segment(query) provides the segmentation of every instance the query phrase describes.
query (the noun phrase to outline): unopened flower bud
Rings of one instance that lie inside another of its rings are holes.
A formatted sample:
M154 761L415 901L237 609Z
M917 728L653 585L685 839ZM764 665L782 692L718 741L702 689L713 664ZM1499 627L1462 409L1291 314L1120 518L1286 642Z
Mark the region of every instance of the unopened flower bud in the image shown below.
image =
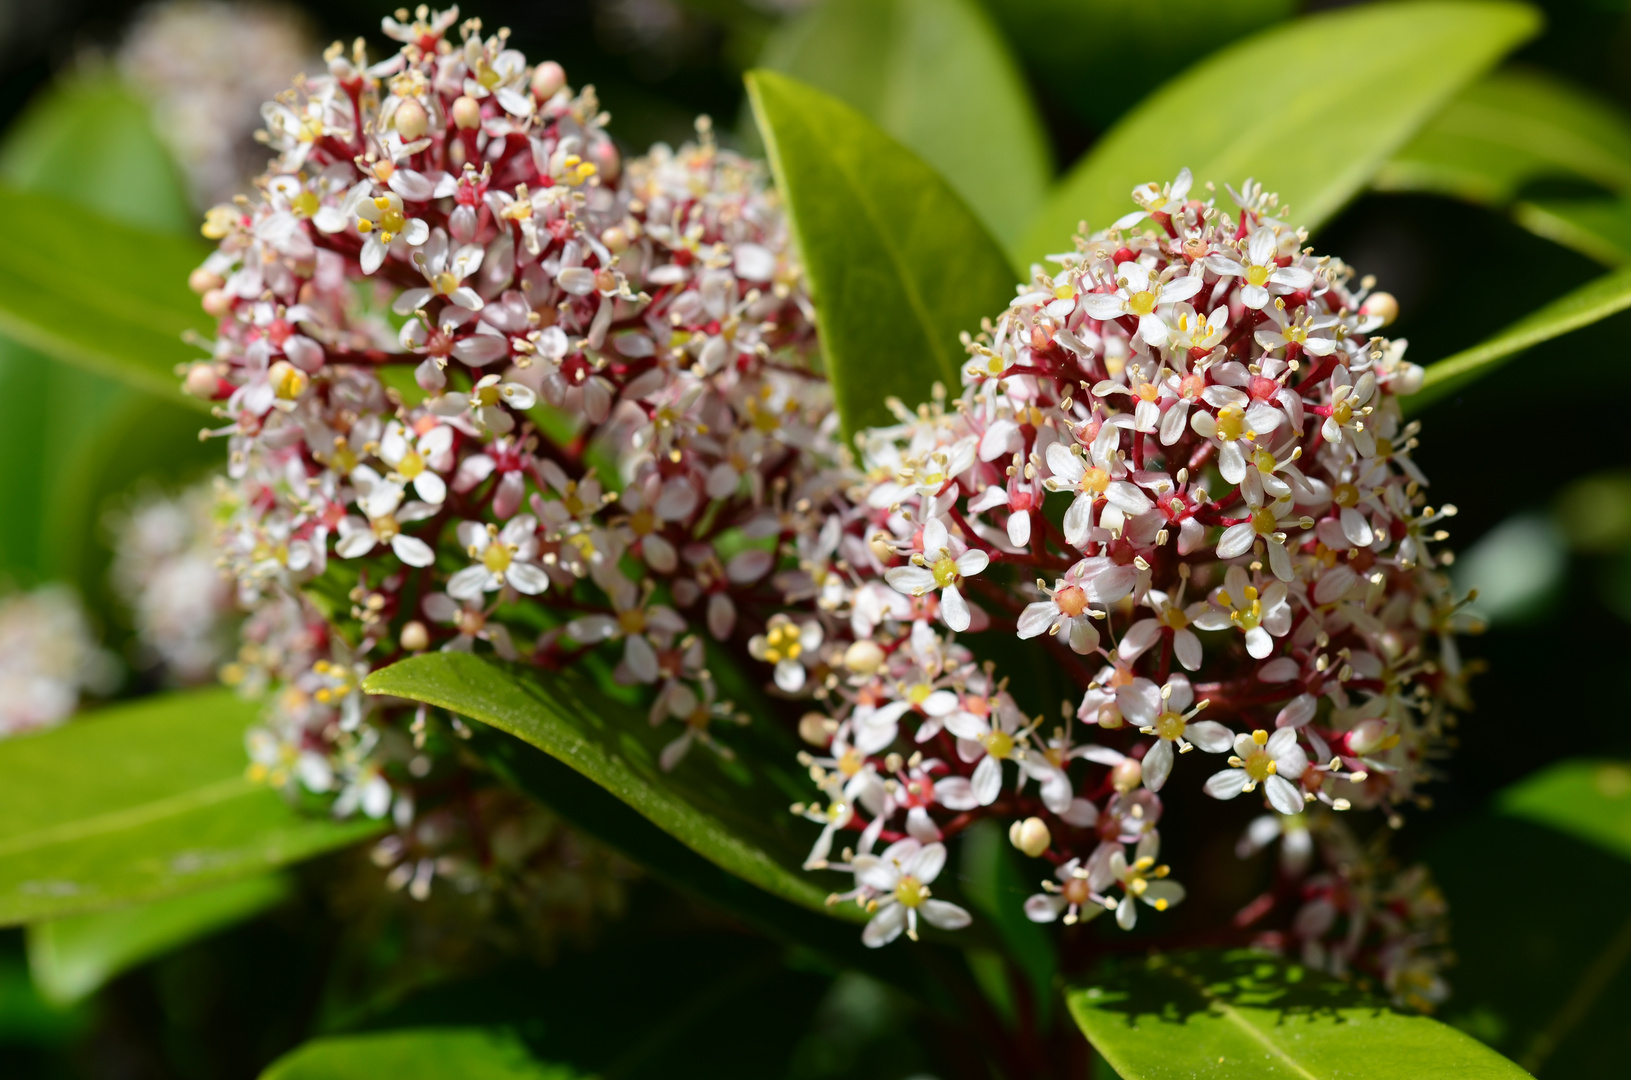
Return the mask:
M601 240L612 253L619 254L628 248L629 239L625 231L621 227L614 226L602 231Z
M415 99L409 98L398 105L394 117L397 131L404 140L412 141L423 137L428 129L429 118L425 108Z
M1047 850L1051 843L1051 834L1046 824L1039 818L1034 816L1013 823L1010 828L1009 837L1013 846L1032 857L1037 857Z
M285 360L280 360L271 365L267 373L268 381L278 398L286 400L296 400L303 392L309 383L309 376Z
M1371 753L1382 746L1389 736L1388 721L1378 718L1362 720L1347 737L1347 746L1350 752L1360 755Z
M885 662L885 653L879 645L868 639L854 642L845 652L844 663L849 670L859 675L868 676L877 671Z
M566 85L566 74L562 66L554 61L544 61L535 68L531 82L532 93L541 101L548 101Z
M428 648L430 642L428 630L424 623L417 620L412 620L405 624L401 631L399 641L403 650L410 652L421 652Z
M224 283L224 279L218 274L201 267L191 272L188 280L189 288L197 294L202 295L212 290L220 289Z
M196 363L189 368L184 382L184 391L192 396L205 400L212 400L220 384L220 378L213 366L207 363Z
M204 311L214 318L223 318L232 311L232 299L222 288L213 288L204 293L201 303Z
M588 156L597 167L602 180L609 183L617 181L621 171L621 156L615 144L609 140L599 140L592 145Z
M1110 778L1115 790L1124 794L1137 788L1142 783L1142 767L1139 760L1132 758L1126 758L1112 767Z
M482 117L480 104L473 98L467 95L462 95L454 101L452 108L452 116L457 127L464 130L474 130L480 126Z
M1100 706L1094 719L1099 727L1110 730L1120 728L1123 724L1124 720L1119 708L1113 701Z
M1385 292L1374 292L1360 305L1360 314L1369 317L1379 317L1383 327L1393 324L1399 313L1399 303L1392 294Z
M799 735L807 743L814 746L823 747L827 745L830 740L829 720L825 715L815 712L809 712L802 717L798 726Z

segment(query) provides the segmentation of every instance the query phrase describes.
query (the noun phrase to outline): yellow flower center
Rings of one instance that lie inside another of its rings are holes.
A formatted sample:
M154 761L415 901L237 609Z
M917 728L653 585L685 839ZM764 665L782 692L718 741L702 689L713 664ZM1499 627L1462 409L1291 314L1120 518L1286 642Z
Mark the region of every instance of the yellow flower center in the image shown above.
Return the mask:
M493 574L503 574L512 563L513 555L508 546L499 542L495 542L490 544L480 557L482 562Z
M1267 282L1271 273L1270 267L1265 266L1249 266L1245 275L1246 282L1252 286L1263 287Z
M1251 522L1254 530L1258 535L1269 536L1275 532L1277 527L1277 521L1272 510L1265 507L1254 512L1251 517Z
M991 756L1000 760L1006 760L1011 754L1014 748L1014 740L1012 736L1000 730L994 730L979 737L979 741Z
M1360 494L1356 486L1350 483L1340 483L1333 489L1333 500L1339 507L1348 508L1355 506L1359 500Z
M406 479L411 480L422 474L426 467L424 459L415 448L410 446L404 454L397 466L397 472Z
M781 623L769 627L766 634L766 646L764 652L764 660L773 664L786 660L796 660L802 652L799 633L791 624Z
M1153 291L1144 290L1130 295L1127 301L1127 309L1129 313L1141 317L1152 315L1156 306L1157 296Z
M936 587L945 588L952 585L958 580L959 572L955 561L947 554L943 554L934 561L930 568L933 574Z
M1155 734L1160 738L1167 741L1174 741L1182 737L1187 723L1179 712L1168 710L1163 712L1157 717L1153 726Z
M1080 485L1083 491L1098 494L1103 494L1110 483L1110 476L1106 471L1097 467L1089 467L1084 472Z
M1216 423L1216 433L1221 440L1232 441L1240 439L1244 433L1244 424L1245 416L1244 411L1240 406L1229 405L1221 408L1218 413Z
M1333 405L1332 418L1339 426L1344 426L1351 422L1353 417L1353 406L1345 399Z
M459 287L459 280L450 272L444 271L435 275L431 283L437 293L443 295L449 295Z
M628 635L641 633L645 629L646 623L645 613L642 609L637 608L623 611L618 614L618 621L623 634Z
M897 901L908 908L917 908L928 898L929 890L914 877L907 875L900 878L894 890L894 895Z

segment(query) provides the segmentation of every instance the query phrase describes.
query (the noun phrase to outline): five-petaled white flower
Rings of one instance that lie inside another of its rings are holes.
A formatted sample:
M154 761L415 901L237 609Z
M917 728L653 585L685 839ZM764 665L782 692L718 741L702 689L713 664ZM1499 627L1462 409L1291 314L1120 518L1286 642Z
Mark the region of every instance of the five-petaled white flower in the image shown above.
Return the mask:
M501 532L496 526L470 521L461 522L457 530L458 538L475 564L456 572L448 581L447 593L456 599L467 600L478 598L483 592L495 591L508 585L527 595L541 594L550 583L546 573L531 561L537 550L537 522L530 514L520 514L505 525Z
M1164 786L1173 765L1175 743L1179 752L1185 752L1193 745L1211 753L1225 752L1231 744L1231 732L1218 722L1193 720L1208 705L1205 700L1195 705L1191 683L1183 674L1174 673L1158 688L1151 680L1139 677L1116 690L1116 704L1124 718L1145 733L1156 736L1157 741L1142 760L1142 781L1147 790L1158 791Z
M1289 591L1283 581L1272 581L1261 593L1252 583L1245 569L1235 564L1226 573L1224 586L1212 595L1212 608L1192 618L1193 625L1203 630L1220 630L1235 626L1245 634L1247 651L1255 659L1264 659L1273 652L1273 637L1283 636L1291 630L1292 614L1288 601Z
M904 931L915 942L919 914L933 926L946 930L962 929L972 921L969 913L958 905L932 898L929 887L944 867L947 849L940 843L925 844L907 837L892 844L880 855L857 855L853 862L859 884L873 892L876 897L869 906L875 913L864 929L862 939L866 946L876 948L892 942Z
M1231 799L1262 784L1270 804L1282 814L1293 815L1303 812L1305 800L1300 788L1291 782L1300 778L1308 767L1307 755L1298 742L1298 728L1286 727L1271 733L1262 729L1236 736L1234 742L1235 754L1228 760L1231 767L1212 775L1205 784L1206 793L1220 800Z
M435 469L446 466L453 440L453 430L445 424L434 424L414 441L400 422L391 421L380 442L379 457L392 467L391 481L399 483L411 484L416 494L428 504L439 505L446 499L447 485Z
M925 525L922 533L923 551L912 556L912 565L888 569L886 581L898 591L918 598L936 588L940 589L941 617L950 628L961 633L972 623L969 608L957 585L965 578L976 575L988 567L989 559L984 551L977 549L956 550L965 548L962 542L953 538L940 518L933 518Z
M1082 298L1082 306L1091 319L1111 320L1126 316L1138 318L1138 331L1144 342L1153 348L1167 343L1169 326L1156 312L1160 306L1188 300L1204 287L1200 275L1183 275L1162 283L1152 281L1148 270L1136 262L1126 262L1118 268L1117 289L1111 293L1089 293Z
M1241 278L1240 297L1246 307L1260 310L1270 303L1271 294L1284 294L1308 288L1313 284L1313 274L1304 267L1294 265L1280 266L1278 262L1278 238L1274 227L1263 225L1255 229L1250 235L1241 258L1220 252L1206 257L1205 266L1221 276L1236 276Z

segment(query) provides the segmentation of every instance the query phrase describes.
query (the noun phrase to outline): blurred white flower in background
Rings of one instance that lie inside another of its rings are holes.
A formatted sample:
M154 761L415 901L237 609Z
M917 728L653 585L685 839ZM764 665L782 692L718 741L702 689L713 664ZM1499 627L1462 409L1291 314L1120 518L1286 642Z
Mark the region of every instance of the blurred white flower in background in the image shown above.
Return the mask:
M105 694L115 689L120 675L117 660L98 645L76 594L68 586L52 583L30 592L13 594L0 601L0 738L56 725L77 709L82 693Z
M218 665L235 648L233 586L218 565L218 553L214 545L214 494L209 485L199 485L175 497L149 495L127 510L111 513L105 527L115 555L110 575L115 590L130 608L136 635L134 662L142 668L163 667L171 681L189 684L213 680Z
M322 70L319 48L302 14L294 8L270 3L228 3L211 0L172 0L148 6L136 14L116 59L122 74L151 102L155 126L186 173L194 202L200 209L229 198L264 167L265 152L253 137L262 124L261 104L287 86L290 72L303 69Z

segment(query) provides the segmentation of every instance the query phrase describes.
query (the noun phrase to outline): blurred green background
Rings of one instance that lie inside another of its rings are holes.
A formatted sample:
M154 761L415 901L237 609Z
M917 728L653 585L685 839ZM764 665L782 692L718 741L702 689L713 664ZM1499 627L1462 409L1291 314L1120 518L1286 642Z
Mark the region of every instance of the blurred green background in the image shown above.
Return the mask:
M1461 583L1480 588L1489 632L1463 645L1483 670L1454 755L1396 843L1400 856L1428 860L1452 903L1457 993L1441 1014L1546 1077L1622 1077L1630 1048L1631 864L1602 848L1501 814L1501 792L1560 758L1631 758L1625 701L1631 682L1631 450L1625 438L1631 390L1631 316L1622 315L1540 348L1426 412L1420 460L1438 498L1459 505L1452 535ZM412 948L411 931L387 911L369 941L340 940L334 913L352 863L342 856L316 864L267 913L132 969L95 996L68 1007L50 1005L30 982L21 932L0 932L0 1076L249 1078L292 1044L365 1015L514 1017L577 1016L555 986L588 985L621 955L647 975L651 1000L686 994L695 942L671 930L673 899L653 884L637 884L612 957L562 947L552 971L514 965L489 971L481 985L410 1000L436 973L403 975L382 1000L361 993ZM1605 168L1516 175L1508 190L1431 194L1409 169L1391 169L1317 238L1397 296L1403 313L1393 330L1421 363L1454 353L1631 256L1631 179L1613 142L1631 131L1631 8L1625 0L1545 0L1548 31L1516 56L1511 68L1592 94L1613 122L1584 136L1583 161L1600 150ZM695 114L708 113L746 149L740 74L758 63L785 67L902 123L946 103L913 101L905 72L937 60L923 6L906 0L828 0L851 11L840 25L798 0L552 0L467 6L465 14L510 27L528 57L562 61L574 83L595 83L627 153L689 136ZM122 50L140 5L112 0L0 3L0 182L73 200L92 212L156 231L188 235L233 162L253 160L252 144L216 161L213 182L187 167L188 114L164 111L151 57L145 70ZM203 413L45 357L0 333L0 584L9 592L65 580L81 592L97 635L115 654L127 649L131 626L106 583L110 555L100 522L145 486L173 490L217 462L222 447L196 441ZM990 28L1038 106L1040 124L969 140L960 113L919 152L989 155L991 171L1010 167L1006 146L1042 140L1041 160L1061 172L1129 105L1194 60L1252 29L1333 5L1282 0L986 0L963 15ZM738 982L670 1025L674 1045L695 1048L707 1031L760 1029L766 1054L789 1059L742 1075L905 1076L918 1065L907 1010L872 983L829 979L736 941ZM380 3L333 0L257 8L264 59L279 57L266 26L313 71L326 41L379 37ZM1545 207L1586 207L1598 217L1589 235L1543 220ZM1227 896L1235 857L1223 851L1194 872ZM1584 776L1610 801L1629 789L1612 770ZM227 39L204 37L201 62L233 63ZM659 1044L618 1068L642 1076L667 1052ZM809 1031L779 1030L789 1009L764 1009L769 998L792 1004ZM115 694L139 693L147 677L133 668ZM234 121L245 135L254 125L254 109Z

